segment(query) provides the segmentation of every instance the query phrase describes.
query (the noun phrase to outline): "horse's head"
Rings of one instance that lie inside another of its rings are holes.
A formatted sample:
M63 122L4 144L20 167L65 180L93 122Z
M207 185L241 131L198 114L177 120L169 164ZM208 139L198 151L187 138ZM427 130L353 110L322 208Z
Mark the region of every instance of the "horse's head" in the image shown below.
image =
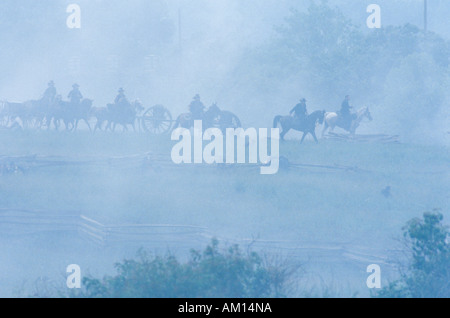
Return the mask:
M143 104L140 99L136 99L132 104L132 106L137 113L143 112L142 111L146 108L143 105Z
M325 116L326 111L314 111L309 117L312 121L313 119L315 124L316 123L323 124Z
M213 103L208 109L206 113L208 114L208 117L212 117L213 118L219 116L221 112L220 108L217 105L217 103Z
M366 117L370 120L368 121L371 121L373 120L371 113L369 109L369 107L365 107L363 110L362 116L365 117Z
M319 115L318 120L319 124L322 125L324 121L326 112L324 109L323 111L319 111Z

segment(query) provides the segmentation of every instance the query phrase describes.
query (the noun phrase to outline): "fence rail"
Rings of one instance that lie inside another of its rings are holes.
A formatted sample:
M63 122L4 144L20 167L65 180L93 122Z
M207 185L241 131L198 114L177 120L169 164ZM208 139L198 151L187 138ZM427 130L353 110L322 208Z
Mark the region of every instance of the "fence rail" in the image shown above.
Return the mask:
M98 247L108 247L127 246L162 249L169 247L180 249L202 248L208 244L213 237L206 228L197 226L169 224L123 224L107 225L84 215L72 212L53 212L4 209L0 209L0 238L23 237L30 235L46 233L62 233L66 238L68 233ZM394 250L381 250L376 248L363 246L350 242L310 242L252 239L238 239L227 237L219 237L218 239L226 244L237 244L243 247L250 247L268 254L280 255L289 255L300 260L311 259L319 260L324 263L345 262L356 264L382 264L392 266L391 257L398 252Z
M353 142L369 143L371 142L386 143L400 143L400 136L396 135L387 135L383 134L371 135L355 135L353 136L349 134L341 134L330 132L323 138L330 140Z

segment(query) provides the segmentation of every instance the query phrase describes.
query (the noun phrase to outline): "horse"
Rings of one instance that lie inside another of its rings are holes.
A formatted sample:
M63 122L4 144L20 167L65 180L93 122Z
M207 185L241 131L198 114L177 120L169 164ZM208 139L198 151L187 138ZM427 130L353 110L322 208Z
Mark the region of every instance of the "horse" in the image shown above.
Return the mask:
M107 123L105 130L110 130L114 132L117 125L121 125L124 131L127 131L130 124L135 132L136 130L136 118L138 113L142 112L144 108L139 100L137 100L130 104L128 101L123 101L118 104L108 104L107 107L99 108L92 108L89 114L97 119L96 124L94 128L94 132L98 129L103 130L104 123Z
M357 111L356 115L356 119L355 119L348 125L338 114L334 112L330 112L325 114L324 124L324 128L322 132L323 137L329 127L332 133L337 126L349 132L353 137L355 134L357 129L361 123L364 118L368 118L371 122L373 119L370 112L369 107L363 107Z
M203 128L205 130L209 128L215 127L219 122L219 118L222 112L215 102L210 106L206 112L203 112L201 118L198 120L202 120ZM178 116L178 117L172 130L179 128L191 129L194 125L194 116L190 113L185 113Z
M27 109L23 103L14 102L10 102L6 101L7 102L2 102L2 109L0 115L2 119L2 123L4 127L7 127L12 124L16 122L20 121L22 125L23 125L25 118L26 120Z
M242 126L240 120L235 114L229 111L221 111L218 122L218 125L222 132L225 133L227 128L234 128L234 129L243 127Z
M21 118L24 128L38 129L42 127L45 123L46 115L49 107L49 103L46 99L42 98L38 100L33 100L27 101L22 104L23 105L24 113Z
M89 122L90 116L90 112L92 108L93 102L93 100L89 99L83 99L82 102L74 107L74 116L75 114L74 121L75 119L74 127L74 131L76 131L78 127L78 125L80 121L84 121L88 127L91 132L92 130L91 126Z
M292 116L276 116L274 120L273 127L276 128L281 127L281 132L280 134L281 140L284 140L285 135L292 129L298 131L303 132L303 136L300 143L303 143L305 138L308 134L312 135L316 143L318 142L315 131L317 123L322 124L324 120L325 111L316 111L311 114L307 116L304 120L300 120Z
M57 98L50 106L48 111L46 115L49 129L51 128L52 122L56 130L58 130L61 124L61 121L63 121L67 131L73 131L77 130L79 122L82 120L86 123L90 131L93 131L89 123L90 113L92 106L93 100L89 99L84 99L78 104L74 104L65 100L64 102L61 98Z

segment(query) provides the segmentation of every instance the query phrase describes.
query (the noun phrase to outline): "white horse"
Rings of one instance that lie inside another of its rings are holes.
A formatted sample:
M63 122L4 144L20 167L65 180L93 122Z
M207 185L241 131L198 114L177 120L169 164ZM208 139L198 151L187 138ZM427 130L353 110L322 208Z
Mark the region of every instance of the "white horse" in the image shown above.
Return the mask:
M325 114L324 123L324 128L322 134L322 138L327 131L329 127L332 133L336 127L342 128L347 131L352 135L355 135L356 130L359 126L364 118L368 118L371 122L373 119L370 112L369 107L365 107L358 110L356 114L356 118L351 122L350 127L346 124L338 114L334 112L330 112Z

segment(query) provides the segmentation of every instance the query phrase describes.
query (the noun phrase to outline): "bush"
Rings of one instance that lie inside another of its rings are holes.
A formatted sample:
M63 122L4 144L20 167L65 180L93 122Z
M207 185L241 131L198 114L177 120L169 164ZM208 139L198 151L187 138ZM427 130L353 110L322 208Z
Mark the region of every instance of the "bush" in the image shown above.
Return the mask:
M192 251L189 261L185 263L180 263L174 255L162 256L150 256L143 251L139 252L137 260L126 260L121 263L116 264L117 275L112 277L104 277L103 279L87 278L83 280L84 289L81 297L116 298L202 298L207 297L236 298L286 297L291 276L296 272L296 268L283 265L272 265L255 252L243 253L237 244L221 252L218 240L214 240L203 252Z

